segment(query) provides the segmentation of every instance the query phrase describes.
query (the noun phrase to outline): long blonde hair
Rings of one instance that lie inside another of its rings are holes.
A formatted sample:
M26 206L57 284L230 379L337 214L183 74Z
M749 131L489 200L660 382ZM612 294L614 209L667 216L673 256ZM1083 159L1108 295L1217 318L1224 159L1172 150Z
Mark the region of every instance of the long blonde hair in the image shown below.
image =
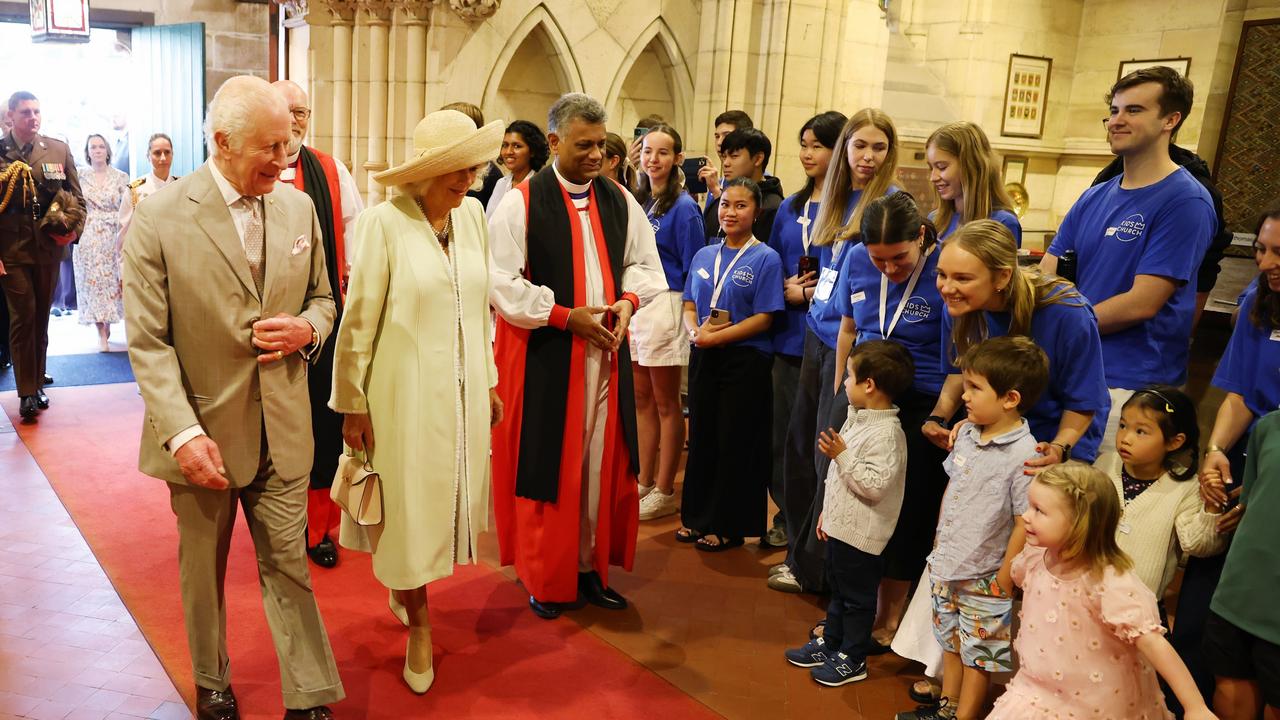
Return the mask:
M1016 244L1011 232L1001 223L987 219L979 219L964 225L946 240L945 247L954 246L974 256L996 277L1007 270L1010 276L1008 285L998 291L1006 296L1006 310L1010 316L1008 335L1029 336L1034 313L1040 308L1054 304L1084 306L1086 301L1073 284L1058 277L1045 275L1037 268L1020 267L1017 262ZM964 355L970 348L988 337L989 333L984 312L972 311L954 319L952 336L953 342L953 361Z
M1080 560L1096 578L1100 578L1109 566L1123 573L1133 567L1133 560L1117 545L1116 534L1121 512L1120 502L1113 482L1105 473L1082 462L1073 461L1049 467L1038 475L1034 481L1061 494L1073 512L1074 520L1063 545L1058 551L1059 559L1068 562Z
M813 244L823 246L850 239L860 233L862 215L870 202L884 195L896 179L898 148L896 129L890 117L880 109L865 108L855 113L845 124L833 149L839 156L831 159L824 182L820 205L814 228ZM853 192L853 173L848 161L848 145L854 133L867 125L873 125L888 137L888 150L884 161L863 189L856 207L847 222L843 222L844 213Z
M932 146L957 158L961 173L963 204L960 214L960 224L988 218L995 209L1012 209L1013 202L1004 186L1001 169L987 137L978 125L964 120L944 125L933 132L926 141L926 148ZM935 224L944 231L948 228L956 211L954 203L941 198L935 187L932 192L938 206Z

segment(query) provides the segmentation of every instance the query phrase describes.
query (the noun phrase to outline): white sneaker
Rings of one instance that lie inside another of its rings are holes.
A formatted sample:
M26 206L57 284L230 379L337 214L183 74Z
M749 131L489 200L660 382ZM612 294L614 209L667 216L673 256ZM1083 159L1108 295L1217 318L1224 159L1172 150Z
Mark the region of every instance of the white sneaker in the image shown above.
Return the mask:
M641 500L639 507L639 520L652 520L679 513L679 503L674 493L668 494L658 491L647 493Z
M638 493L639 499L643 500L646 497L655 489L656 485L644 485L637 482Z
M767 583L768 587L774 590L789 593L799 593L803 591L802 587L790 570L784 570L768 577Z

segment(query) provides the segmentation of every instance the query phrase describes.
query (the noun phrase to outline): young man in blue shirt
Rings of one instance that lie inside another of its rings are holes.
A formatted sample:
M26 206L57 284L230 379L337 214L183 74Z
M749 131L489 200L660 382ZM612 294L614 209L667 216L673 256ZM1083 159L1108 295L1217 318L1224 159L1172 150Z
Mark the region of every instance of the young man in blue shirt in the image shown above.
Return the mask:
M1123 160L1124 174L1088 189L1069 211L1040 266L1047 272L1056 272L1059 257L1072 250L1077 258L1077 285L1096 311L1102 341L1105 372L1112 398L1112 411L1099 453L1113 449L1120 408L1133 392L1151 384L1185 384L1196 289L1192 281L1216 229L1216 218L1209 192L1187 171L1171 159L1169 146L1192 106L1193 90L1191 83L1169 67L1158 66L1129 73L1110 89L1110 116L1104 121L1111 150Z

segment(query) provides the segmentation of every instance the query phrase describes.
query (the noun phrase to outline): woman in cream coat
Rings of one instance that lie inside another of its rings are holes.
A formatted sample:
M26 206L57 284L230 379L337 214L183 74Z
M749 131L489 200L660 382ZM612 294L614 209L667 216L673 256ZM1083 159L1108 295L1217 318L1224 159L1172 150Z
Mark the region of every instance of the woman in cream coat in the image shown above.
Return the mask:
M452 574L454 564L472 561L488 514L490 426L501 417L501 405L493 391L498 379L492 353L488 292L489 239L482 206L464 195L474 181L476 169L497 155L502 136L502 120L477 129L470 119L455 110L430 113L415 129L412 159L373 177L382 184L399 186L399 195L361 213L356 228L358 252L335 349L333 392L329 406L344 415L343 440L355 451L366 450L382 482L384 518L380 526L359 527L344 513L339 542L347 548L372 552L374 575L392 591L392 609L410 627L403 678L416 693L426 692L434 678L425 584Z

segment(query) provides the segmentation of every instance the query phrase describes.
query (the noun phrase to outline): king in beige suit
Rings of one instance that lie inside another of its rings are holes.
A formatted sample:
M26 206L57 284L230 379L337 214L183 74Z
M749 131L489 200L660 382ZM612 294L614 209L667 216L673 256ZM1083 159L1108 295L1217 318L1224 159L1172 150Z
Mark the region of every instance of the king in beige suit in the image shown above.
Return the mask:
M345 697L310 583L303 532L313 447L307 378L309 361L332 328L335 313L316 213L305 194L276 184L290 137L289 108L264 80L245 76L229 79L216 93L207 116L211 161L138 205L124 244L124 287L130 358L147 408L139 461L142 472L167 481L179 532L179 566L183 606L197 690L197 718L227 720L240 717L231 687L225 637L224 574L237 507L242 507L256 547L264 604L279 660L286 718L331 718L326 706Z

